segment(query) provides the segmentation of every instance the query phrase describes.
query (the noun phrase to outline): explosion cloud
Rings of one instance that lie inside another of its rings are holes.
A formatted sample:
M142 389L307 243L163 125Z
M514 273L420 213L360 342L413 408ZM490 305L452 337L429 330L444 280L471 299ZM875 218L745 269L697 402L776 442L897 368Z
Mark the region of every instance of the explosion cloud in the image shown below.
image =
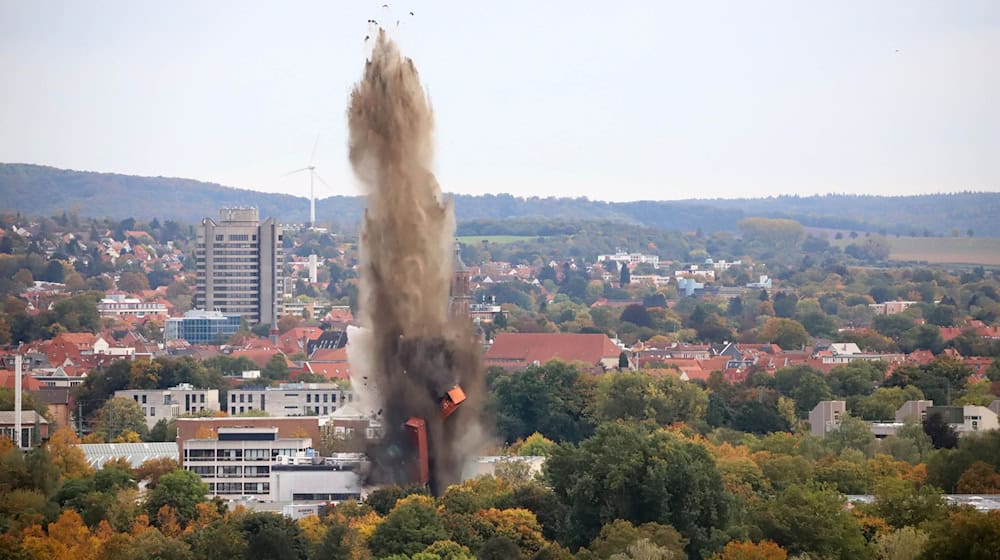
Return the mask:
M448 311L454 236L454 214L451 200L445 200L432 171L434 115L412 60L402 57L396 44L380 29L363 75L352 91L348 113L349 135L349 159L367 194L367 206L361 234L360 321L371 335L359 351L377 390L386 437L369 452L373 461L372 482L399 483L409 482L414 459L403 424L411 417L423 418L427 427L431 490L437 494L460 479L462 467L474 450L484 392L477 345L469 318L451 316ZM467 401L447 420L442 417L440 399L458 383L467 394Z

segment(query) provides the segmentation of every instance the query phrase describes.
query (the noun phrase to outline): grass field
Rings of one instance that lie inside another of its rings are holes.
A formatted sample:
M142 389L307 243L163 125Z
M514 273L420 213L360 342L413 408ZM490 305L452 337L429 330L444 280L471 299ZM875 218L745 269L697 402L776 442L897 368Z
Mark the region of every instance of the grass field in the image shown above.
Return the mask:
M1000 238L977 238L959 237L937 238L911 237L899 237L889 236L891 247L890 259L900 261L925 261L930 263L1000 265Z
M477 245L485 241L491 244L507 244L515 242L536 239L538 236L526 236L504 235L496 235L492 236L458 236L457 241L463 244L470 245Z
M937 264L958 264L1000 266L1000 238L936 237L896 237L891 235L886 238L891 245L890 260L897 261L913 261ZM832 243L842 248L853 242L863 241L863 234L855 241L846 236L840 240L831 240Z

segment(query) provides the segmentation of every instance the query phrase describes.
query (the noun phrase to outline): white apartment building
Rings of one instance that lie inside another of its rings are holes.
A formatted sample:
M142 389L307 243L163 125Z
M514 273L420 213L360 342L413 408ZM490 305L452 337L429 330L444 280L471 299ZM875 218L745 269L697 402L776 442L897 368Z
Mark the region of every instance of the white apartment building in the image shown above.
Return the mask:
M215 496L269 496L271 491L271 468L278 463L280 456L294 456L311 452L312 442L311 438L278 438L278 428L271 427L259 428L231 427L220 427L217 431L217 439L191 439L184 442L182 464L183 468L198 474L209 487L209 494Z
M615 254L598 255L597 260L599 262L614 261L620 264L638 265L639 264L649 264L655 269L659 269L659 257L656 255L651 255L639 253L628 253L625 249L617 248Z
M107 317L142 317L154 315L167 315L168 311L165 304L158 302L145 302L137 298L129 297L124 294L109 294L97 304L98 313L102 318Z
M115 397L131 398L140 405L148 427L152 428L161 418L169 421L185 414L192 414L208 410L212 411L220 409L218 389L199 389L190 384L184 383L168 389L140 389L115 391Z
M353 399L353 394L348 390L341 389L338 385L331 383L284 383L276 387L267 387L236 389L229 391L225 410L232 416L252 410L262 410L272 416L327 416L333 413L337 408Z

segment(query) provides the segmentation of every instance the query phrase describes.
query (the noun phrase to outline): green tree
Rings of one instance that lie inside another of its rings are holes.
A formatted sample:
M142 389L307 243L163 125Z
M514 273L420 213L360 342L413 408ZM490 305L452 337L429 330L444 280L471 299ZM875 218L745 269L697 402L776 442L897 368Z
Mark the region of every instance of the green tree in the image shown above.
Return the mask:
M673 434L642 425L601 424L594 436L577 446L562 445L546 463L547 475L558 498L569 507L571 541L577 546L586 544L598 535L601 526L616 519L639 523L654 522L672 526L691 542L691 551L701 551L708 543L713 530L725 526L729 513L729 501L722 487L722 480L713 458L703 446L684 440Z
M935 525L929 532L930 536L922 557L928 560L949 560L953 559L974 560L993 560L997 558L997 552L1000 548L1000 512L996 511L983 513L967 508L952 512L944 521Z
M205 501L208 487L197 474L186 470L177 470L171 473L161 476L155 488L149 492L146 502L146 511L151 519L156 519L158 513L163 506L170 506L176 510L179 522L186 523L195 518L197 514L196 505Z
M396 485L387 485L378 488L369 493L365 501L378 514L384 516L388 514L396 505L399 500L413 494L428 495L428 491L426 487L421 485L410 485L403 487Z
M286 358L280 351L272 356L261 371L261 377L273 381L289 379L289 370Z
M765 538L772 540L794 554L815 554L822 558L840 558L845 560L863 557L866 544L858 521L845 509L843 500L837 492L827 488L809 485L792 485L761 505L752 515Z
M496 416L498 434L509 443L526 437L537 432L554 441L579 441L592 433L593 426L588 409L588 405L593 388L593 383L576 368L563 362L553 361L541 366L532 366L523 371L515 373L488 371L487 380L491 390L488 407Z
M270 512L251 512L243 519L242 526L247 543L247 547L245 555L246 560L271 560L275 559L306 560L308 552L308 544L297 522L278 513Z
M919 526L925 522L943 519L947 512L947 507L941 490L931 485L919 485L911 481L887 477L876 481L874 489L874 502L868 507L876 515L884 519L890 525L896 528L908 526Z
M619 519L603 526L597 538L591 543L589 550L602 559L608 559L619 553L627 553L630 546L643 539L665 549L671 554L670 558L684 558L684 549L687 543L685 539L672 527L655 523L646 523L637 527L630 522Z
M764 339L772 343L778 344L782 349L789 350L799 349L807 344L809 340L809 335L803 326L795 320L777 317L769 318L764 326L763 333Z
M96 426L96 430L105 441L109 442L119 437L124 433L130 431L142 435L148 432L146 421L140 406L135 400L125 397L114 397L106 402L98 413Z
M681 381L671 376L653 376L640 372L623 372L604 375L599 382L594 405L595 417L598 421L629 420L649 420L661 425L668 425L678 422L701 422L704 418L708 403L708 395L696 385Z
M411 496L399 501L395 507L376 528L368 543L370 549L376 557L381 557L396 554L412 555L421 552L436 541L447 540L449 536L443 520L431 498L424 496Z
M868 423L861 419L851 416L844 416L837 429L827 434L823 441L826 447L838 455L849 449L853 449L861 452L868 456L872 456L875 450L876 442L875 437Z

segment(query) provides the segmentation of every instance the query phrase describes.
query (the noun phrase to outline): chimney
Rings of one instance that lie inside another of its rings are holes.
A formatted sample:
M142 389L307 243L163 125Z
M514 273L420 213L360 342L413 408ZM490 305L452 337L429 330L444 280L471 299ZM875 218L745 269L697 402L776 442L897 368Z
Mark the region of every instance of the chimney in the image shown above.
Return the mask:
M269 336L272 343L277 346L279 342L279 333L278 329L272 327L269 332Z

